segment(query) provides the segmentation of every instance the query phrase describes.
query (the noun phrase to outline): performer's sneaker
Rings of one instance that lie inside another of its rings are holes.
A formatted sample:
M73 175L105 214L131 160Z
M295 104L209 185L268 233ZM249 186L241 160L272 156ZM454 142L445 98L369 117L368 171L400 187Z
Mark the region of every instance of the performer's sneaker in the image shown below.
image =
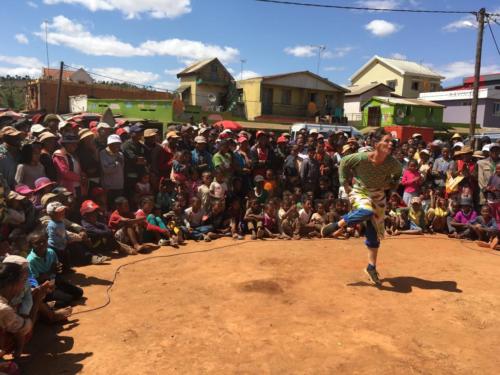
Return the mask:
M370 281L377 287L382 285L382 283L379 277L379 275L376 269L374 268L371 269L365 268L364 271L368 276Z
M337 222L333 222L322 227L321 230L321 237L326 238L326 237L330 237L334 232L338 230L339 227Z

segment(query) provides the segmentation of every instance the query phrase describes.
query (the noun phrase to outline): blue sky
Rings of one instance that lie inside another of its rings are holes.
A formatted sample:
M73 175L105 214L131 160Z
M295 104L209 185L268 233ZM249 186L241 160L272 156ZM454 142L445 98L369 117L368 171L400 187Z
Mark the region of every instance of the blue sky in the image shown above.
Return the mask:
M82 66L93 72L140 83L174 90L178 83L175 73L187 64L202 58L217 56L230 68L236 78L240 77L240 60L245 58L244 77L307 70L317 72L317 54L312 45L326 45L321 62L320 74L339 84L348 84L350 76L375 54L386 57L397 56L429 65L446 77L445 85L460 82L462 76L472 74L475 49L476 31L474 17L465 15L440 15L350 11L308 8L266 4L249 0L3 0L3 16L0 28L0 75L16 73L36 75L46 63L43 22L48 21L50 63L54 67L62 60L71 66ZM463 10L476 10L483 6L492 12L500 12L500 1L486 0L309 0L318 3L344 5L363 5L392 8ZM495 48L489 30L486 28L483 55L483 73L500 71L500 57ZM500 43L500 26L493 24L492 28Z

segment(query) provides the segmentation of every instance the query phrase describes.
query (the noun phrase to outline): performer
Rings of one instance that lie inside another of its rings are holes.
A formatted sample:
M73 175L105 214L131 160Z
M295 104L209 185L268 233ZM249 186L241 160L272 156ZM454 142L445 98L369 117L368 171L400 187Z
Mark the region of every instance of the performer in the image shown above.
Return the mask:
M376 132L374 151L357 153L342 158L339 169L339 181L349 195L352 211L347 214L338 222L329 224L322 228L321 233L323 237L336 236L346 229L362 222L366 222L365 243L368 249L368 265L365 271L369 278L375 285L380 286L381 282L376 267L377 257L380 239L384 237L385 191L396 187L402 173L402 166L391 154L393 143L392 136L381 129Z

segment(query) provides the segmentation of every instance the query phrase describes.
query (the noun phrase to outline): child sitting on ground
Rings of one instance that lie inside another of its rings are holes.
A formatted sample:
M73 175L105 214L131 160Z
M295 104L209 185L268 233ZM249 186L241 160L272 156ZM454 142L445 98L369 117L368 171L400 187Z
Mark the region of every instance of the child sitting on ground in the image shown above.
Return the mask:
M229 220L229 224L231 232L233 239L242 240L244 239L243 233L244 233L243 227L244 225L243 214L243 210L241 206L240 199L239 197L234 197L230 202L228 208L226 212L226 219Z
M323 202L318 202L316 205L316 212L312 215L310 220L310 224L313 224L318 232L320 231L323 226L327 224L327 217L324 204Z
M420 230L422 233L426 228L425 217L425 213L422 208L421 201L420 197L413 197L410 202L409 217L411 221L412 230Z
M250 207L246 211L244 218L244 220L251 235L251 239L254 240L263 238L264 234L263 228L263 224L264 214L262 210L262 206L258 203L257 198L250 198L248 203Z
M100 206L90 200L85 200L81 206L80 211L82 218L82 225L91 243L91 250L96 253L113 251L116 250L124 254L134 254L136 250L125 244L119 244L115 239L112 231L104 222L99 219L101 218L100 211Z
M140 229L146 225L146 221L145 217L141 217L135 218L130 209L129 203L127 199L123 197L119 197L115 199L115 204L116 210L111 214L108 226L114 231L115 239L121 244L132 246L135 252L150 251L160 247L156 245L147 243L141 243Z
M469 231L475 236L477 240L484 242L490 242L493 238L497 236L498 232L497 224L491 213L489 205L483 205L480 212L480 216L475 219L471 221Z
M166 178L160 178L159 191L156 197L156 205L160 210L162 214L170 211L176 195L174 190L175 184L170 180Z
M264 211L263 225L264 233L262 238L276 238L280 237L279 232L277 213L274 204L270 202L265 204Z
M28 238L31 245L32 249L27 259L29 263L29 269L31 276L37 280L40 286L46 281L50 281L55 287L54 291L47 295L46 302L55 301L55 307L60 308L65 307L80 299L83 295L83 290L63 279L61 275L62 271L62 265L58 260L56 252L47 246L47 238L44 233L34 232Z
M146 224L143 228L142 233L142 242L151 243L156 243L160 246L165 246L169 243L170 233L162 219L154 214L154 203L153 199L150 195L149 197L143 197L140 202L139 209L135 214L136 218L146 218ZM175 241L172 245L176 247Z
M190 237L196 240L201 240L210 241L209 233L213 231L213 226L207 224L208 215L205 211L201 206L201 200L197 197L193 197L191 200L191 206L187 208L184 212L184 224L187 229L189 233Z
M450 222L450 224L455 230L455 232L450 233L449 237L456 238L464 238L470 235L470 231L468 231L470 225L477 217L477 213L473 210L472 205L472 199L468 198L463 198L460 202L460 209Z
M48 204L47 207L47 214L49 215L50 219L47 225L48 243L49 248L55 251L62 263L65 271L69 270L73 264L85 265L86 264L101 264L109 260L110 258L104 256L91 254L86 246L86 245L73 242L74 246L68 247L70 241L64 221L66 208L59 202L55 201ZM84 231L82 235L84 240L88 240Z
M395 221L394 229L391 233L396 236L403 234L417 235L422 234L422 229L414 224L410 218L409 214L410 208L398 208L399 213Z
M292 238L296 240L300 240L300 226L298 214L298 210L296 204L292 200L292 196L291 194L288 196L284 195L284 198L281 204L281 206L278 212L278 217L280 221L281 227L282 237L285 239L290 239Z
M432 198L431 207L427 212L427 221L429 228L429 232L445 233L447 229L447 218L449 213L447 209L446 200L445 198L433 194Z
M316 237L320 237L319 233L316 228L315 224L311 224L311 218L314 212L313 207L312 199L309 198L304 201L302 208L299 211L300 234L301 236Z
M172 210L167 213L163 215L165 219L166 226L170 231L172 238L176 243L180 245L184 245L184 239L189 236L188 230L184 227L185 221L185 214L183 208L182 202L177 201L173 203Z

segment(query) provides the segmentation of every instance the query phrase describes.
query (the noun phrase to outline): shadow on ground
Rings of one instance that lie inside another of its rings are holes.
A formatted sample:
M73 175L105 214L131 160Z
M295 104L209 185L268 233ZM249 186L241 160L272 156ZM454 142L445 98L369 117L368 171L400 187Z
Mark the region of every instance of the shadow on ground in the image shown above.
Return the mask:
M427 280L415 277L407 276L403 276L399 277L381 279L383 285L377 288L381 290L399 293L411 293L414 287L427 290L438 290L455 293L462 293L462 290L457 288L457 283L454 281L437 281ZM373 284L366 282L357 282L348 284L346 286L361 287L369 286L374 287ZM390 286L386 285L390 283Z
M72 337L64 335L65 332L69 331L78 325L78 320L72 320L62 325L49 325L41 323L37 324L32 340L25 349L25 354L19 362L24 374L76 374L82 371L83 366L80 362L94 354L92 352L78 353L68 353L73 349L74 341ZM45 369L41 369L33 366L40 363L44 364Z

